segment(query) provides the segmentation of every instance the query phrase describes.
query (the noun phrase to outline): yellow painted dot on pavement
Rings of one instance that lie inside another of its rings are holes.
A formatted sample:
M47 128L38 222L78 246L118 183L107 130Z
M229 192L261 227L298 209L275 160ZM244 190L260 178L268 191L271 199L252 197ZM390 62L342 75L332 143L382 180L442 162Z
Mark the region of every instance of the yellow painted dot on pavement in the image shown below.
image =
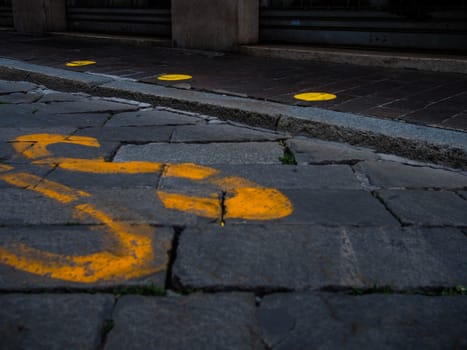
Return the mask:
M158 77L158 80L167 81L174 81L187 80L192 79L192 76L188 75L180 74L166 74Z
M96 62L91 60L79 60L77 61L73 61L66 63L66 66L71 67L76 67L85 66L89 65L96 64Z
M294 98L298 100L307 101L325 101L335 99L337 96L333 94L321 92L306 92L308 93L303 93L295 95Z

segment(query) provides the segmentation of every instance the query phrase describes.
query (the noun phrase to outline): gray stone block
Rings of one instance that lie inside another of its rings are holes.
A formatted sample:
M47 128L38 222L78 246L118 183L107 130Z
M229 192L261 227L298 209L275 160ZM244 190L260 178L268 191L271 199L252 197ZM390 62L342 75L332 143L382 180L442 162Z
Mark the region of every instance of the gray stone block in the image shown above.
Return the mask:
M303 138L297 137L287 141L287 144L295 156L298 163L310 163L343 162L362 160L368 160L377 159L377 155L374 151L365 148L352 146L347 144L318 140L319 139Z
M12 166L12 169L8 171L0 171L0 185L0 189L5 189L10 188L10 190L13 186L3 179L1 177L3 175L23 173L27 174L31 174L38 177L37 183L46 176L50 169L47 168L34 166L26 163L15 163L7 162L9 163L0 162L0 165ZM0 145L0 152L1 150L1 143Z
M356 228L352 227L329 228L317 226L291 225L227 225L223 227L213 225L188 229L182 233L172 276L173 282L188 288L273 290L282 289L302 290L332 287L339 288L371 288L375 286L391 286L396 289L437 287L467 284L466 268L467 238L460 230L451 229Z
M127 349L215 349L262 349L255 314L255 300L253 295L247 294L234 293L232 294L219 294L213 295L197 294L184 297L175 297L155 298L136 296L123 297L118 303L114 314L115 328L110 332L104 350Z
M391 210L404 224L425 225L430 225L437 226L441 225L450 226L467 226L467 201L461 198L453 192L448 192L421 190L388 190L379 192L379 195Z
M263 299L258 312L258 317L262 330L263 341L269 348L278 349L431 349L459 349L467 347L467 317L465 311L467 307L467 298L462 296L432 297L413 295L379 295L351 296L327 294L297 294L278 294L267 296Z
M295 224L317 224L334 226L345 225L375 226L392 225L400 225L397 221L383 205L369 193L365 191L351 190L328 190L287 189L280 191L291 201L293 208L293 212L288 216L274 221L274 223ZM235 223L241 222L248 223L244 220L240 219L228 220Z
M174 127L170 126L160 126L156 127L144 126L139 127L118 127L90 128L79 130L75 135L93 137L101 141L128 142L169 142Z
M367 176L371 185L384 188L462 188L467 187L467 173L437 169L429 167L414 166L402 164L398 162L376 161L367 161L355 165L355 169Z
M160 179L160 173L121 174L97 174L85 172L69 171L58 168L56 168L47 176L47 180L57 182L74 188L78 188L82 190L88 190L92 192L96 189L100 188L105 189L113 188L118 189L145 188L147 192L149 190L155 191Z
M97 294L93 295L79 294L9 294L0 296L0 318L2 322L0 329L1 349L18 349L57 350L66 349L93 350L98 348L101 342L101 333L106 319L110 318L114 297L110 295Z
M37 88L37 85L33 83L22 81L11 81L1 80L0 78L0 94L8 94L16 92L27 92Z
M106 127L138 126L176 125L191 125L201 123L205 123L205 120L202 118L160 110L153 109L149 110L132 112L127 112L114 115L106 124Z
M175 130L172 141L175 142L230 142L259 141L273 141L283 139L286 137L282 134L256 130L249 128L236 126L225 124L220 124L218 125L210 125L202 126L204 125L190 126L178 126Z
M361 185L357 180L350 167L346 165L295 166L285 165L259 165L250 164L246 165L224 165L213 167L220 171L218 177L224 177L237 176L256 183L262 186L283 189L361 189ZM160 184L160 189L198 188L199 184L185 179L170 177L163 177Z
M33 103L39 100L42 95L37 93L31 92L27 93L14 93L6 95L0 95L0 104L18 104Z
M95 126L102 126L108 119L109 115L104 113L99 114L93 113L95 114L50 114L45 111L39 111L39 112L26 116L20 116L21 123L20 124L22 128L45 128L65 126L70 126L76 128L81 128ZM1 125L5 128L12 128L18 126L18 117L13 116L9 117L1 118Z
M51 90L47 90L43 92L43 96L38 102L42 103L59 102L77 102L82 101L86 99L89 99L89 96L83 94L56 92Z
M112 231L104 226L86 225L62 226L8 226L0 228L0 246L7 251L23 259L38 259L46 265L48 264L67 267L61 275L52 276L51 271L40 270L36 273L30 272L26 269L16 268L0 258L0 290L22 290L27 291L48 288L67 288L74 287L79 289L102 287L114 287L134 285L152 285L164 287L168 260L168 251L171 246L173 235L172 229L162 227L152 228L149 233L147 226L132 226L133 230L150 239L152 243L153 259L147 263L143 263L137 269L147 268L154 272L142 273L140 277L132 279L120 274L93 277L94 273L102 273L102 271L94 271L91 267L85 276L90 278L84 281L77 272L73 270L74 263L66 260L78 256L84 257L103 252L118 258L108 260L107 268L118 272L119 257L124 258L124 254L121 250L121 245L116 236ZM50 259L21 251L18 247L19 243L42 252L56 254L60 256ZM89 258L90 264L93 259ZM57 266L56 271L60 272Z
M40 111L43 111L52 114L69 114L78 113L82 114L87 113L114 113L126 111L133 111L138 109L138 107L134 105L124 103L120 103L98 99L88 98L83 101L79 101L51 102L46 104L40 103L36 104Z
M280 164L279 158L283 156L283 150L278 143L271 142L227 143L191 144L172 144L156 143L145 145L130 145L121 147L114 159L116 161L124 161L137 160L161 162L174 163L183 163L188 162L208 165L213 164Z
M49 127L40 126L38 127L26 127L28 128L20 127L16 127L0 128L0 142L12 142L19 136L37 134L42 134L46 133L51 134L70 135L77 131L75 127L66 126L54 127Z
M0 222L4 225L22 225L45 224L71 224L80 223L77 219L73 218L72 211L69 207L65 207L56 201L45 197L40 194L28 190L16 189L11 187L0 190Z

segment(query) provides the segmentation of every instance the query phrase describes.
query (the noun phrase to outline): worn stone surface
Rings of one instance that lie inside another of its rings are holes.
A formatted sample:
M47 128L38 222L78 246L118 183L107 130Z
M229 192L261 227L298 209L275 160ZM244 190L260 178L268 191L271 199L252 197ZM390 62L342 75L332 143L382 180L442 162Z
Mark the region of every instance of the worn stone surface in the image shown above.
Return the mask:
M398 225L397 220L385 208L381 203L368 192L360 190L318 190L296 189L286 189L281 192L289 198L293 206L293 212L288 216L272 222L275 223L300 224L318 224L334 226L343 225L375 226L390 225ZM240 220L231 220L234 222L247 222Z
M337 162L361 160L368 160L377 159L377 155L369 149L347 145L335 142L323 141L315 139L295 137L287 141L287 144L295 156L298 163L316 163Z
M67 257L89 257L89 261L93 260L91 255L104 252L118 257L122 255L120 244L116 234L104 226L75 225L71 226L42 226L8 226L0 228L0 246L10 252L17 253L22 259L34 259L34 254L22 253L18 248L18 243L47 253L58 254L61 258L50 259L49 264L59 264L65 262ZM143 274L139 279L127 279L117 275L112 275L105 279L98 279L90 284L78 282L71 271L62 278L53 278L45 274L35 274L12 267L7 264L0 264L0 290L34 290L48 288L77 288L116 287L124 285L151 285L163 287L165 282L168 259L168 250L170 249L173 236L173 229L161 227L153 228L147 233L147 228L142 226L134 226L135 231L140 233L142 237L147 237L151 238L154 254L153 260L145 267L155 269L156 273ZM109 266L118 264L118 260L109 262ZM89 277L94 273L89 270Z
M284 165L261 165L252 164L248 165L224 165L214 167L220 171L219 176L223 177L236 176L252 181L262 186L284 189L362 189L360 184L349 166L345 165L302 166ZM159 188L171 189L178 188L192 188L199 185L185 179L170 177L163 177Z
M14 142L17 137L25 135L40 134L48 133L50 134L71 135L76 131L76 127L68 126L56 126L52 127L48 126L28 127L4 127L0 128L0 141L5 142Z
M201 349L262 349L255 313L255 301L254 296L250 294L233 293L212 295L196 294L184 297L176 297L154 298L135 296L123 297L117 304L113 317L116 327L110 332L104 349L108 350L121 349Z
M113 295L97 294L93 295L79 294L40 294L36 295L24 294L10 294L0 296L0 318L2 322L0 327L1 349L42 349L46 350L59 349L95 350L101 344L101 334L105 319L110 317L114 299Z
M130 143L133 142L169 142L171 136L173 132L173 126L167 126L152 127L148 126L141 126L139 127L118 127L92 128L82 129L77 132L76 135L93 137L99 140L106 141L118 141Z
M371 185L384 188L463 188L467 187L467 173L463 172L456 172L428 167L414 166L402 164L398 162L376 161L362 162L354 166L355 169L367 176Z
M281 294L266 296L262 301L258 313L258 317L262 330L262 336L266 345L273 349L312 349L316 348L329 349L459 349L467 347L467 317L465 311L467 307L467 298L461 296L433 297L410 295L373 295L357 296L335 295L327 294Z
M397 289L465 285L467 281L465 273L467 248L467 238L457 229L403 229L395 227L389 228L356 228L348 227L332 228L298 225L273 225L249 226L228 224L224 227L210 226L188 229L181 234L177 259L174 266L172 280L184 287L219 289L231 288L252 289L318 289L327 287L356 288L379 286L391 286Z
M30 93L14 93L6 95L0 95L0 104L7 104L11 103L14 104L33 103L37 101L41 96L40 94L32 92L28 92Z
M467 201L461 198L453 192L413 190L388 190L378 192L383 200L395 215L405 224L424 225L430 225L467 226Z
M272 142L263 142L231 143L228 142L224 143L194 144L172 144L156 143L145 145L130 145L121 147L115 156L115 161L121 161L138 160L173 163L180 163L189 162L208 165L211 164L280 164L279 158L283 156L283 150L278 143Z
M283 134L269 132L256 130L250 128L235 126L227 124L221 124L219 125L180 126L175 129L172 141L175 142L223 142L234 141L238 142L251 141L272 141L285 138Z
M24 128L49 127L70 126L77 128L82 128L94 126L101 126L106 122L109 117L109 115L105 113L95 114L50 114L44 111L40 111L27 117L21 117L21 127ZM5 117L1 118L1 125L6 128L12 128L18 126L18 116L12 115L9 117Z
M113 115L111 119L106 123L106 127L138 126L172 125L192 125L205 122L205 119L197 117L155 109L133 112L127 112Z
M37 85L33 83L22 81L13 81L1 80L0 78L0 94L8 94L18 92L27 92L37 88Z

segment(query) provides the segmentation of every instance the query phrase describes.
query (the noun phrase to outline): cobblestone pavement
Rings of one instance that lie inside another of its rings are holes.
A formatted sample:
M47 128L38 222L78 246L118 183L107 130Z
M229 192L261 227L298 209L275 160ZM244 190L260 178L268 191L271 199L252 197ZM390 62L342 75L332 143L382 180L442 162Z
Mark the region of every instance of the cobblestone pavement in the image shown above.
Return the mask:
M414 161L353 146L284 134L222 121L216 117L158 107L133 101L54 91L28 82L0 81L0 335L0 349L315 349L467 349L467 172Z
M385 119L398 120L413 123L463 131L467 131L467 76L463 74L437 73L398 69L388 69L340 64L300 61L272 58L263 58L230 54L189 51L152 47L128 47L123 44L54 37L31 37L4 31L0 33L0 40L4 43L0 48L0 57L14 58L36 64L116 76L183 89L192 89L254 98L292 105L311 106ZM326 101L307 102L296 100L293 96L305 92L321 92L335 94L337 98ZM185 81L158 81L160 74L190 74L192 79ZM95 65L67 68L65 63L77 60L95 60Z

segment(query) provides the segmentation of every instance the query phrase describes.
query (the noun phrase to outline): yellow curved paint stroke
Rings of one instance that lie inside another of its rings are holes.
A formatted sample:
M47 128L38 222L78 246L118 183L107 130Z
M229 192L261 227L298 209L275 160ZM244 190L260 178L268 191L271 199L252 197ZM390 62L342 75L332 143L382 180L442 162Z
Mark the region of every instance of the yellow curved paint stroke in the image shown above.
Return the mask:
M179 81L192 79L192 76L183 74L165 74L160 76L156 79L163 81Z
M73 61L66 63L67 68L68 67L77 67L91 65L96 64L96 62L92 60L75 60L77 61Z
M337 96L333 94L322 92L309 92L305 93L297 94L294 97L295 99L305 101L326 101L335 99Z
M161 266L152 266L154 259L151 236L152 228L148 225L139 225L135 227L127 224L115 222L111 217L87 203L74 206L74 214L79 217L89 216L103 224L116 240L118 244L118 249L113 248L114 252L104 251L82 256L68 256L47 252L19 243L10 245L8 249L0 247L0 262L18 269L35 274L73 282L88 283L103 281L135 278L158 272L166 268L167 256ZM24 187L40 193L61 203L68 204L90 196L90 194L47 180L42 180L38 186L37 182L42 178L30 174L20 173L3 175L0 179L17 186Z
M17 152L32 160L33 164L59 167L66 170L102 174L127 174L150 173L163 171L163 176L182 178L206 185L224 193L223 198L215 191L210 191L206 196L193 196L157 190L157 195L166 208L185 212L200 216L219 220L220 224L224 227L224 219L270 220L285 217L293 212L292 202L277 189L264 187L246 179L234 176L222 177L217 169L190 163L172 164L138 161L116 163L106 162L103 158L89 159L55 157L46 147L59 143L68 143L91 147L100 147L98 140L92 137L51 134L33 134L17 137L13 145ZM112 281L140 277L160 271L166 267L167 256L164 257L164 263L159 266L154 266L154 256L151 237L153 233L152 228L148 225L133 226L116 222L101 210L83 202L90 198L91 194L27 173L14 173L12 165L0 165L0 179L14 186L34 191L65 205L72 205L74 214L78 217L92 217L102 224L104 229L118 242L118 247L103 247L103 251L81 256L69 256L47 252L19 243L9 245L8 249L0 246L0 262L31 273L74 282L89 283L100 281Z

